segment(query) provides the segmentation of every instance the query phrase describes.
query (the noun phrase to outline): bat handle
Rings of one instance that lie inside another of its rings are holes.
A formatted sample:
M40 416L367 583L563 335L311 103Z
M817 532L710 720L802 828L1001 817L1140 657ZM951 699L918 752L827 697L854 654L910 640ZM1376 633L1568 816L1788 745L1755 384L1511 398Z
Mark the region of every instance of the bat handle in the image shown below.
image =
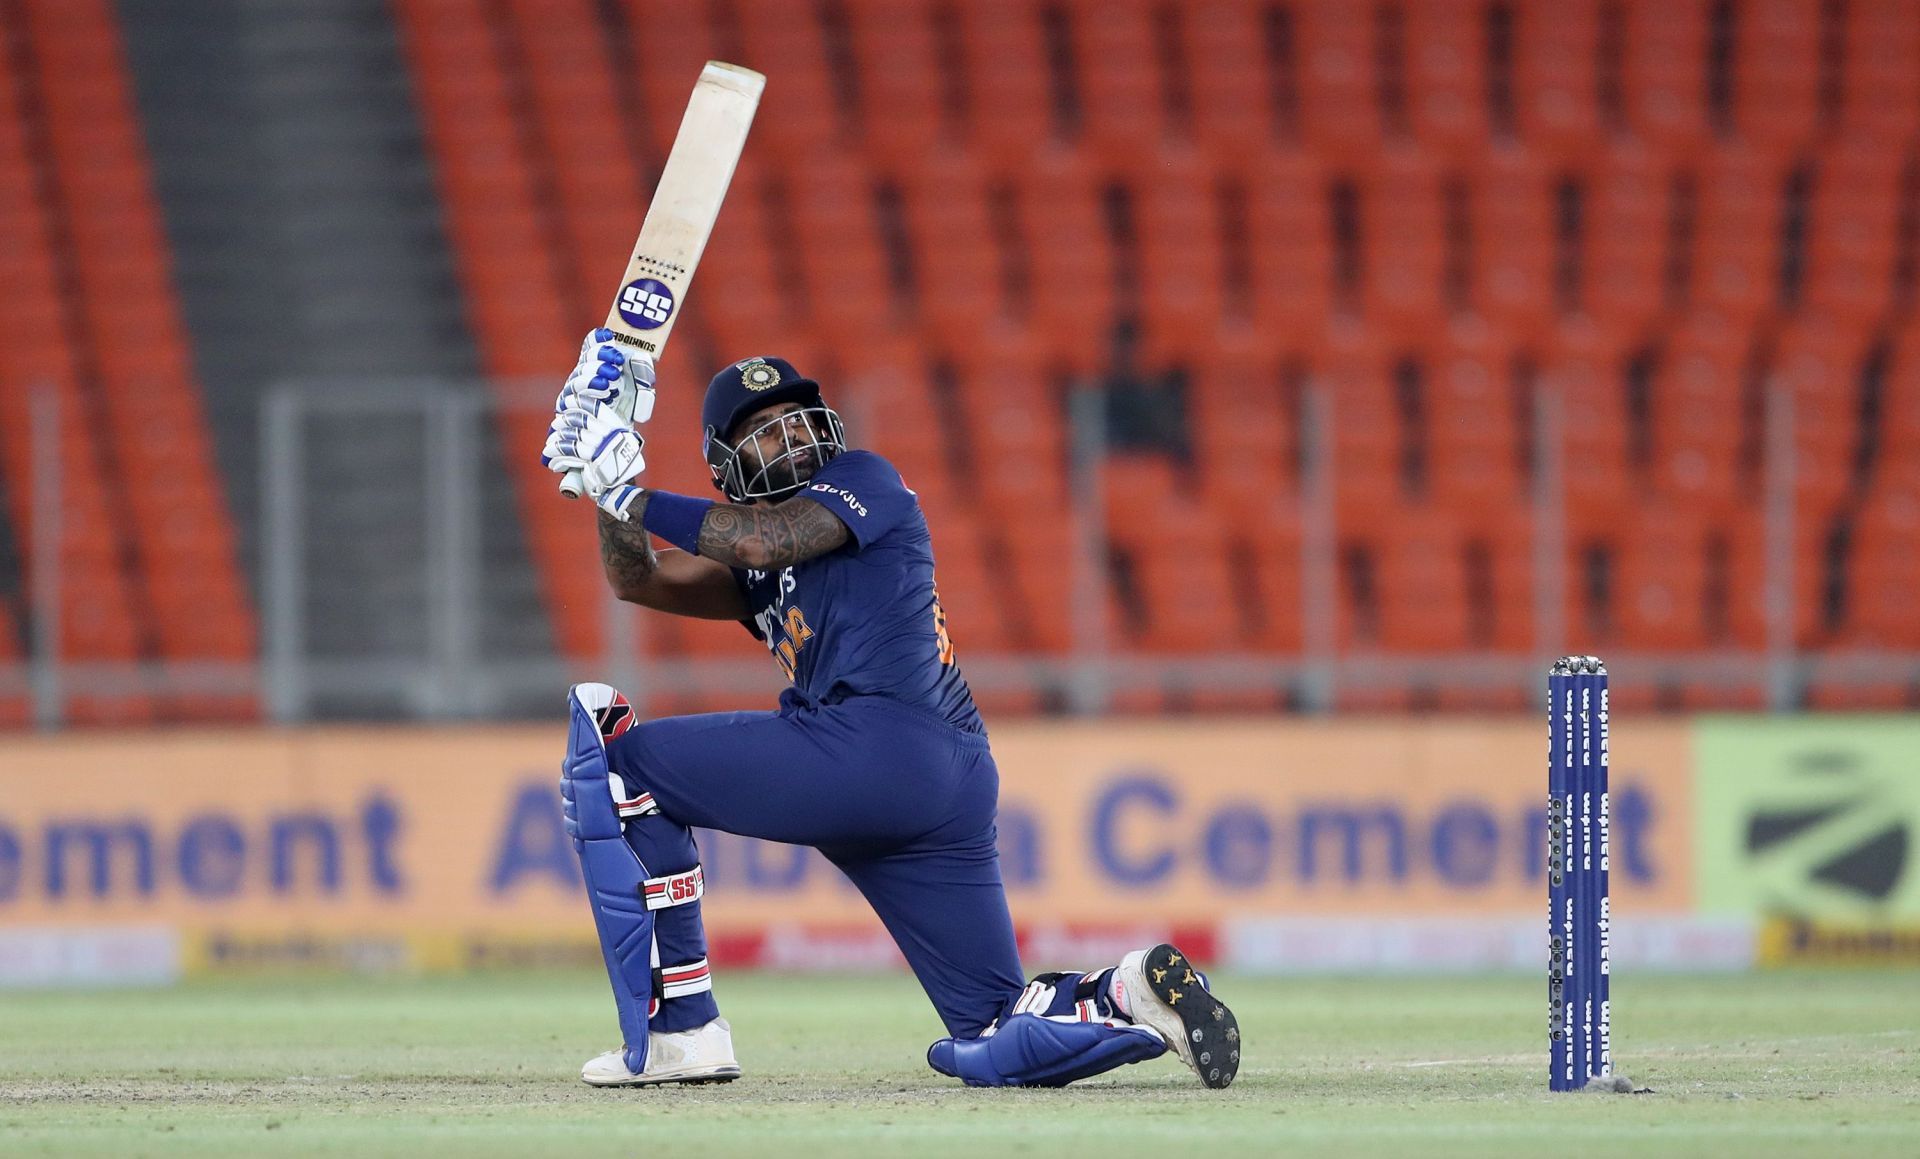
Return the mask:
M568 499L579 499L585 492L584 478L579 470L571 470L564 475L559 484L559 490L562 496Z

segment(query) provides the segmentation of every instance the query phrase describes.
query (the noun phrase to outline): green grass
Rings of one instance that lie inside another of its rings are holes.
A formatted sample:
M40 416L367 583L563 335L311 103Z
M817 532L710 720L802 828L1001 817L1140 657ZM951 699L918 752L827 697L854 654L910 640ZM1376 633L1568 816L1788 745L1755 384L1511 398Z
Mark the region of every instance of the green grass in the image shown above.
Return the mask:
M1234 1087L1214 1094L1166 1059L1059 1091L968 1090L927 1070L922 1061L934 1019L910 980L723 975L720 992L747 1077L719 1088L596 1091L576 1081L580 1062L614 1043L605 979L583 974L396 980L272 980L199 984L163 991L0 995L0 1155L29 1155L550 1155L639 1154L697 1159L730 1154L881 1155L1301 1155L1534 1156L1631 1146L1630 1159L1675 1155L1920 1155L1920 983L1896 972L1814 972L1692 978L1624 975L1616 986L1617 1057L1651 1095L1548 1095L1544 1075L1544 983L1529 977L1217 980L1246 1028L1246 1062Z

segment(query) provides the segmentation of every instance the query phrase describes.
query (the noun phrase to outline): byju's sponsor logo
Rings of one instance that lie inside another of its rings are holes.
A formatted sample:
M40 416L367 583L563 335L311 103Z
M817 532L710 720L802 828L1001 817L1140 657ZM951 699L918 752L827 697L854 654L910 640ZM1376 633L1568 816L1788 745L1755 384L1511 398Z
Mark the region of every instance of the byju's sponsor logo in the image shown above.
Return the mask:
M811 485L810 490L823 493L837 498L855 513L863 517L868 516L868 509L853 495L827 483L815 483Z

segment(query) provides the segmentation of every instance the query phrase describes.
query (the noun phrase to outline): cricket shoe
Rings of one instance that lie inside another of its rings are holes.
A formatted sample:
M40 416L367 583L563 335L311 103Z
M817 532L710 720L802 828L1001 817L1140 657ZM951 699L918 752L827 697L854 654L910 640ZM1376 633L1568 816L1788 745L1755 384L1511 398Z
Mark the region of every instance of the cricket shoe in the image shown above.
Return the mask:
M598 1086L638 1086L671 1084L700 1084L730 1082L740 1077L742 1071L734 1056L728 1021L718 1018L692 1030L649 1034L647 1063L643 1072L635 1073L628 1069L624 1049L605 1052L585 1064L580 1075L587 1084Z
M1184 1063L1196 1072L1206 1088L1223 1089L1233 1082L1240 1064L1241 1046L1237 1020L1227 1006L1209 992L1206 979L1175 946L1163 943L1150 949L1133 951L1124 956L1115 974L1117 1005L1134 1023L1151 1027L1164 1036Z

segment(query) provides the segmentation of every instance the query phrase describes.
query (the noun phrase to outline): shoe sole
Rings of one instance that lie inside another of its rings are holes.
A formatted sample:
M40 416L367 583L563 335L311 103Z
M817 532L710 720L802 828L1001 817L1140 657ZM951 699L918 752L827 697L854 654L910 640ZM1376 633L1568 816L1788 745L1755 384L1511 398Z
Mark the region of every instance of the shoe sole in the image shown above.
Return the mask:
M732 1069L678 1076L635 1076L630 1079L604 1082L582 1079L589 1085L600 1087L635 1087L665 1085L708 1085L728 1083L741 1078L741 1072L737 1067Z
M1147 952L1141 963L1141 977L1152 996L1180 1021L1181 1038L1174 1045L1177 1053L1196 1073L1208 1089L1224 1089L1235 1080L1240 1062L1240 1035L1237 1020L1229 1008L1207 990L1184 954L1171 944L1162 943ZM1173 1028L1169 1025L1156 1025L1164 1034Z

